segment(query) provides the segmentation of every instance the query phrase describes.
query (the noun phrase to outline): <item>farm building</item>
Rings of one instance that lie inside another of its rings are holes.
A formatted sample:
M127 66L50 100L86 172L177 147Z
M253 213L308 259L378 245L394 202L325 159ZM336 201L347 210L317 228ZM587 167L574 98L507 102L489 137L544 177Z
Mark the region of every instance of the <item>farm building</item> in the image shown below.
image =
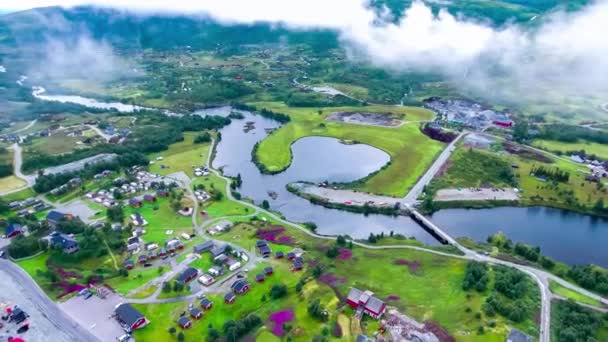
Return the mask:
M359 318L364 313L376 319L378 319L383 315L386 308L386 303L374 296L371 291L362 291L358 289L353 287L350 291L347 297L347 304L353 308L357 310L356 314Z

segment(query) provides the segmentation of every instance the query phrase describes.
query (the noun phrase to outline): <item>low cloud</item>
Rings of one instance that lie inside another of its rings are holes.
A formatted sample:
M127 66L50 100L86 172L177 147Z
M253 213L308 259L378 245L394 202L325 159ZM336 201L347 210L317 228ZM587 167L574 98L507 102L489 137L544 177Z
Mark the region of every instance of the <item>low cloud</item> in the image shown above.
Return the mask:
M66 5L91 4L146 13L164 13L205 15L221 22L246 24L261 22L284 25L296 29L312 29L319 28L335 30L346 48L355 56L366 59L374 65L400 71L431 71L440 73L465 89L490 97L501 97L509 100L537 98L551 96L558 90L562 94L594 94L608 91L608 40L604 35L608 30L608 1L598 1L577 12L567 13L558 11L541 16L529 27L511 24L497 28L479 19L463 18L441 10L435 15L423 1L415 1L397 22L385 19L387 11L369 8L368 0L334 1L318 0L271 0L173 1L157 0L137 1L117 0L89 1L67 0L60 3ZM39 4L49 5L57 3L50 0L25 0L24 6ZM88 44L82 44L84 52Z
M43 51L42 58L31 67L28 74L36 78L47 80L78 79L99 82L109 81L125 74L126 67L126 63L114 53L113 49L109 44L91 39L87 34L83 34L74 40L49 39L43 46Z

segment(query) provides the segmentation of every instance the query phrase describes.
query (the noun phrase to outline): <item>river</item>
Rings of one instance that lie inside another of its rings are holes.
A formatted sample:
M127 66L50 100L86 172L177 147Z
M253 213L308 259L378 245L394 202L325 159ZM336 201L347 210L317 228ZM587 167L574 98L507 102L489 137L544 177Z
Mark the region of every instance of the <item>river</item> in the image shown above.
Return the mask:
M250 159L253 146L267 135L269 131L280 126L277 122L241 110L246 119L236 121L221 130L222 138L217 147L217 153L213 163L213 167L223 167L225 175L234 176L240 173L244 183L238 191L245 197L251 198L258 204L267 199L273 210L279 211L289 220L295 222L314 222L318 225L317 233L331 235L346 234L356 238L366 238L371 233L378 234L393 231L431 245L438 245L437 241L407 216L392 217L380 215L365 215L324 208L311 204L306 200L288 192L285 188L286 183L297 181L320 182L324 180L346 182L361 178L378 169L387 162L389 157L385 152L366 145L346 145L333 138L309 137L298 140L292 147L293 157L292 164L285 172L275 175L263 175ZM528 208L514 207L485 209L443 209L432 216L432 220L454 237L469 237L478 241L485 241L488 236L502 230L512 241L540 246L542 253L556 260L572 264L594 263L608 268L608 220L551 208L537 207ZM108 103L77 96L45 95L43 90L33 95L44 100L77 103L97 108L105 108L128 112L146 108L118 103ZM198 111L193 114L226 116L231 112L231 107L217 107ZM247 121L253 124L246 129Z

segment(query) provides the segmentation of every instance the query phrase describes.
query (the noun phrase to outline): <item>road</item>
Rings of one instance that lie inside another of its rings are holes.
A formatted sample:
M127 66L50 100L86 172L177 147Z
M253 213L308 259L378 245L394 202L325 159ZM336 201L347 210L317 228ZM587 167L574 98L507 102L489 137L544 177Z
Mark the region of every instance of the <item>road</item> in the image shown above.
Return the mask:
M407 205L411 205L415 203L417 199L422 193L424 189L436 175L444 164L449 158L455 149L456 143L467 133L462 132L447 146L435 160L431 166L427 170L424 174L406 195L404 198L404 203Z
M605 111L608 112L608 102L606 104L605 102L602 106L601 104L601 108Z
M96 126L92 125L85 125L89 128L93 130L99 135L107 141L105 142L108 142L112 136L106 134L100 129Z
M71 340L80 342L93 341L100 341L88 331L73 320L67 315L53 302L52 302L28 274L15 264L4 259L0 259L0 269L9 275L16 283L20 285L22 290L44 316L59 330L66 334ZM18 301L18 298L13 299Z
M21 132L26 130L32 127L37 121L37 119L34 120L29 123L29 124L22 128L18 130L13 131L6 134L13 134Z
M23 190L23 189L28 188L34 185L36 177L35 175L27 175L23 174L21 170L22 164L22 147L17 143L15 143L9 147L13 150L13 159L14 157L13 164L14 170L13 172L15 176L25 181L26 185L22 187L8 191L4 191L0 192L0 195L6 195Z

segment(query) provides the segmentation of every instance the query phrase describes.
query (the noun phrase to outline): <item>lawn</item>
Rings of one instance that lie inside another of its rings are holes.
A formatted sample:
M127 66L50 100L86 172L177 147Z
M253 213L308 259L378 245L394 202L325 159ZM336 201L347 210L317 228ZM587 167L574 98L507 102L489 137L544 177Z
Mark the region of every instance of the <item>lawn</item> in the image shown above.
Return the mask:
M294 340L301 341L310 341L312 336L320 332L322 323L312 320L306 312L307 295L297 296L294 289L300 275L291 272L287 261L279 262L272 261L276 274L270 275L264 283L255 283L252 278L268 264L264 264L249 272L249 279L251 283L251 290L244 295L237 297L235 303L231 304L224 303L222 294L207 296L213 303L213 308L205 314L201 321L193 321L193 327L185 331L186 340L203 340L207 334L209 324L220 330L226 320L241 318L250 313L254 313L265 321L272 312L292 308L295 312L295 321L289 323L302 334ZM152 323L148 326L134 333L135 338L139 341L157 341L166 340L170 337L167 331L169 327L176 326L175 322L181 312L187 310L188 303L182 303L135 305ZM268 296L271 287L277 283L283 283L288 286L288 297L277 300L271 300ZM317 296L322 292L323 298L332 296L332 292L327 288L318 288L314 291L309 291L309 295ZM198 300L194 300L194 304L198 305ZM261 327L260 333L266 329ZM182 329L178 327L178 332Z
M565 298L574 300L578 302L598 307L603 307L600 301L597 300L575 291L565 287L554 281L550 281L550 288L551 292L557 295Z
M194 177L194 166L200 166L206 164L208 152L210 147L210 143L198 144L193 143L194 139L200 133L184 133L184 141L170 145L168 150L150 155L150 160L154 161L154 165L150 165L150 171L162 175L166 175L180 171L184 171L189 177ZM162 156L163 160L159 161L155 159Z
M13 201L22 200L26 199L30 197L36 196L36 194L32 188L27 188L22 190L2 197L5 201L9 202Z
M209 191L215 190L220 191L223 195L221 200L214 200L208 201L198 208L206 211L209 218L232 216L247 215L254 211L250 208L233 201L230 201L227 196L225 191L226 187L226 181L218 176L212 174L205 177L194 178L193 185L203 185L206 190Z
M125 206L125 215L129 223L131 213L139 212L149 224L143 228L147 232L142 238L147 242L156 242L164 246L164 241L171 237L176 236L183 232L189 233L193 232L191 216L183 216L173 211L170 205L170 200L167 198L158 198L156 203L149 203L145 202L142 207L136 208L129 206ZM167 234L167 230L173 230L173 234Z
M388 302L419 321L430 320L435 321L450 332L457 340L468 341L503 341L510 327L514 325L533 336L537 335L537 328L532 317L520 324L515 324L499 316L487 318L485 314L476 319L475 314L482 311L482 306L489 293L466 292L462 290L462 284L466 262L461 260L411 250L389 251L372 251L354 248L352 259L341 260L337 259L330 267L331 272L343 281L335 282L341 294L346 295L350 286L373 291L379 298L386 299L390 296L399 296L398 300ZM417 268L394 264L397 258L419 263ZM481 325L486 325L485 335L477 335L477 328ZM489 321L496 321L496 328L486 327ZM465 311L466 307L471 308L470 312Z
M167 268L163 266L162 270L157 267L144 268L139 266L129 272L128 277L115 277L107 280L106 283L111 286L114 290L122 295L125 295L143 286L166 272Z
M55 155L71 152L78 146L76 142L82 141L86 137L71 137L66 134L64 130L47 137L37 138L32 141L31 144L24 145L24 159L27 159L27 155L35 153Z
M608 159L608 145L596 143L585 141L580 141L573 143L569 143L557 141L539 139L534 141L532 145L538 148L553 152L562 152L564 153L584 150L589 155L593 154L603 159Z
M157 286L152 285L147 287L146 287L142 290L136 293L132 296L130 298L138 299L142 299L147 298L154 294L158 288Z
M253 103L258 108L267 108L274 111L287 114L291 117L292 121L276 131L260 142L259 147L256 152L256 159L270 171L275 172L284 170L291 164L291 144L301 138L309 136L326 136L368 144L387 152L391 158L391 164L361 183L354 183L353 187L358 190L374 193L396 196L403 196L407 191L427 169L444 145L425 136L420 132L417 121L396 128L390 128L339 123L325 120L326 116L338 111L360 111L384 113L388 112L405 114L405 121L431 120L433 116L432 112L416 107L373 106L363 107L323 108L320 116L317 108L292 108L280 103L270 103Z
M9 176L0 178L0 191L8 191L18 189L26 185L25 181L13 175Z

